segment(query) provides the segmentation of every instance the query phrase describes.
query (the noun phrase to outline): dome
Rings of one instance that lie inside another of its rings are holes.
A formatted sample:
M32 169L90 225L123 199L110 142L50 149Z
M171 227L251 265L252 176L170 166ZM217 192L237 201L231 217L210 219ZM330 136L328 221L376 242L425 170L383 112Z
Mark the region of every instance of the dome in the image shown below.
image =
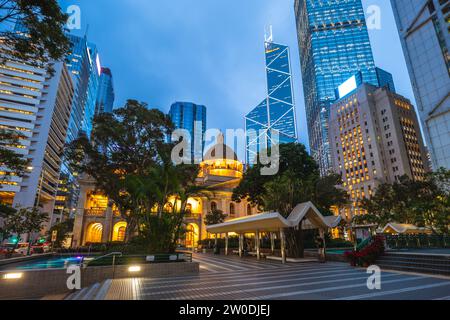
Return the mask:
M242 178L243 174L243 164L239 161L235 152L228 146L224 144L224 138L223 134L220 134L217 139L217 144L207 151L204 156L204 161L200 164L201 170L199 177L211 180L218 179L218 182L224 182L231 179ZM217 177L213 179L212 177Z
M217 139L218 143L207 151L204 156L204 161L228 160L230 160L239 161L237 156L235 152L228 146L224 144L224 138L223 134L220 134Z

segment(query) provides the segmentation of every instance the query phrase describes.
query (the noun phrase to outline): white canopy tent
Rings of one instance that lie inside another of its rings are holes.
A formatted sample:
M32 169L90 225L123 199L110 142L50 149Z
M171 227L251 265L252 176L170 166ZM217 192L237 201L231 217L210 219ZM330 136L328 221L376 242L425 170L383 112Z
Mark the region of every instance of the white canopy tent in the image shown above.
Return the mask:
M277 212L266 213L230 220L224 223L208 226L207 231L213 234L226 234L225 240L226 240L225 254L228 254L228 233L239 233L239 255L242 256L243 246L243 235L247 233L255 233L256 237L256 242L257 258L260 259L260 232L270 233L272 240L272 251L274 251L273 233L280 232L282 259L284 264L286 261L286 255L284 229L291 228L298 228L301 222L309 229L314 228L319 228L322 238L328 229L337 227L341 221L342 217L324 217L314 205L310 201L297 205L287 219Z

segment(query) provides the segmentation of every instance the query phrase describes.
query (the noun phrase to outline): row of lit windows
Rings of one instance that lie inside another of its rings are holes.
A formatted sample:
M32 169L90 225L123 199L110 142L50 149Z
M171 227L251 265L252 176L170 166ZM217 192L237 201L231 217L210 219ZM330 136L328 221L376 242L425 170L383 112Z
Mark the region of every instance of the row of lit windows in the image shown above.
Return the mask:
M33 114L35 113L26 111L22 110L16 109L11 108L3 107L0 106L0 111L5 111L9 112L20 113L26 115L35 115Z

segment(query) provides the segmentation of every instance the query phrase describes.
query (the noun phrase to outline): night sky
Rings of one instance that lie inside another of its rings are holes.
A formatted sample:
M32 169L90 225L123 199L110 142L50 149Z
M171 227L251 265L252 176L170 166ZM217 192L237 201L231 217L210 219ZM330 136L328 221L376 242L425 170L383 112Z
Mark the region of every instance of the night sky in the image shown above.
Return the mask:
M244 128L244 115L252 110L266 95L266 87L264 63L264 27L273 24L274 42L290 45L300 141L308 146L303 95L294 13L294 0L94 0L60 0L64 12L68 5L78 5L81 9L82 30L74 32L81 35L87 32L89 41L97 44L102 65L112 69L116 95L115 107L121 107L127 99L136 99L167 112L174 101L190 101L208 106L208 128L217 128L223 130L230 128ZM414 101L410 82L389 0L363 0L364 6L377 5L381 8L381 30L369 30L376 64L393 74L398 92ZM243 158L243 150L239 150L238 155Z

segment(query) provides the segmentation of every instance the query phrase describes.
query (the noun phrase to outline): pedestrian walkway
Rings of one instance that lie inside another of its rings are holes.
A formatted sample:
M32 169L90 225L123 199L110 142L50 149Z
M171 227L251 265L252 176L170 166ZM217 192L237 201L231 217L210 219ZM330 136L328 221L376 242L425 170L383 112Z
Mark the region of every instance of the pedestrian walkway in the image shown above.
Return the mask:
M217 273L226 272L234 272L256 270L278 269L283 268L291 268L295 265L281 265L279 261L263 260L258 261L256 258L252 257L239 258L238 256L219 256L199 254L193 254L193 261L200 263L200 270L203 272Z
M404 300L444 300L448 299L450 288L450 279L444 279L426 276L387 272L383 272L381 278L382 290L369 290L367 286L368 275L365 270L352 268L346 264L333 262L325 264L311 263L281 265L280 263L248 258L240 259L236 257L229 257L195 254L193 259L201 264L201 270L200 275L168 278L113 280L106 296L107 300L258 300L296 299L303 300L369 300L373 299Z

